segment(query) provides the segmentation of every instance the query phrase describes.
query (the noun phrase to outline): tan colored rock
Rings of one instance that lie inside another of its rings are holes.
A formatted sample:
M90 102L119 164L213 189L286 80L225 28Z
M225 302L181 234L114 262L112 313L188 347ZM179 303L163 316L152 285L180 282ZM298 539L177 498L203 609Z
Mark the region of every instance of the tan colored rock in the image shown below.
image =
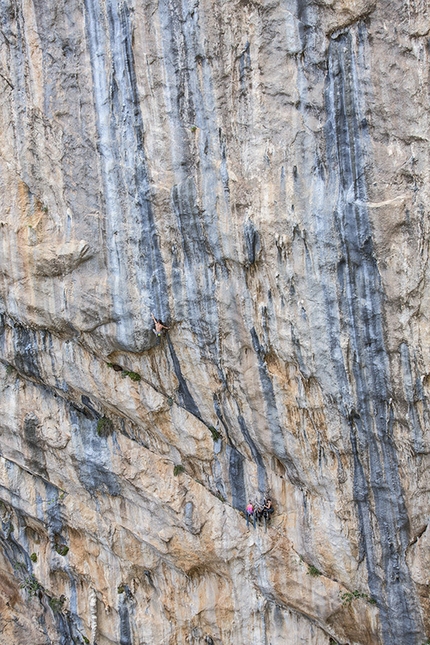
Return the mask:
M0 7L0 190L0 642L21 644L164 645L278 644L422 645L429 634L428 570L429 324L428 8L422 0L338 0L246 2L89 0L48 5L21 0ZM269 526L247 527L244 512L247 501L259 502L269 493L276 509ZM151 313L170 329L156 337Z

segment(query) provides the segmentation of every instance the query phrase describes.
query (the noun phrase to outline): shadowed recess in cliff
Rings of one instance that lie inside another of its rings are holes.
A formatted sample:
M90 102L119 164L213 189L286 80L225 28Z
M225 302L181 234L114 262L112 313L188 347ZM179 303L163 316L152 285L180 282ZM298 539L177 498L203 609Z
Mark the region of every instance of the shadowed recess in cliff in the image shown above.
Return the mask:
M133 52L130 14L127 3L107 0L105 9L98 0L85 0L88 45L90 53L93 76L93 89L97 115L100 158L104 187L104 206L106 213L106 246L108 251L109 273L112 277L112 294L115 313L119 322L117 329L118 339L124 346L135 350L136 337L146 345L150 342L150 329L143 330L139 311L130 315L133 310L131 303L138 297L142 299L142 313L145 317L148 311L155 311L158 317L169 321L169 311L165 273L157 237L157 232L151 203L150 186L144 148L144 129L138 94Z
M354 494L360 526L363 554L366 558L370 592L378 601L383 641L386 645L397 643L416 645L422 641L423 632L414 590L405 557L405 551L408 545L408 519L399 476L397 455L392 436L392 413L389 405L390 373L384 338L382 314L383 295L380 277L373 251L370 223L366 207L365 164L366 125L361 116L362 95L366 80L366 62L365 57L366 31L362 24L332 38L329 50L326 95L327 122L326 133L330 178L339 196L333 224L324 229L326 236L337 230L341 258L337 270L338 286L329 286L333 274L329 275L322 256L324 245L330 241L320 236L321 265L326 296L327 320L333 322L348 338L352 360L342 354L339 337L331 333L332 355L340 396L348 412L354 467ZM330 293L337 288L337 303Z

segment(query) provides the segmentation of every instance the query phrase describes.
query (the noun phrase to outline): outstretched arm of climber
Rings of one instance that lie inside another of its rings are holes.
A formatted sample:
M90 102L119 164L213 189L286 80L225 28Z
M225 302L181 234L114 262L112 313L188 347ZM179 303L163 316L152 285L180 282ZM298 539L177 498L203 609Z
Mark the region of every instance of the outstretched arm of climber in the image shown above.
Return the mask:
M161 331L161 329L169 329L169 327L161 323L161 321L157 320L154 315L152 311L151 314L155 325L156 331Z

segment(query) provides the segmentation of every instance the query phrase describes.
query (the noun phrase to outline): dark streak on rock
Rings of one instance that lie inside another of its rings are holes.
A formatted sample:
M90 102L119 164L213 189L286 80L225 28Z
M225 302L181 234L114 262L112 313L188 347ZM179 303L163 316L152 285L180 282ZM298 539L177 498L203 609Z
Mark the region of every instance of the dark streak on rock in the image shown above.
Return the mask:
M192 397L185 379L182 374L177 356L169 336L167 337L167 341L172 361L174 372L178 381L178 392L179 404L200 420L203 420L197 405Z
M233 446L227 446L227 454L229 461L229 477L232 496L232 504L235 509L245 510L247 501L244 474L244 465L245 457Z
M245 421L242 415L238 415L238 420L239 426L241 430L245 440L249 447L253 458L257 466L258 480L258 484L260 493L264 493L267 488L267 477L266 470L262 456L257 447L250 434Z
M338 268L338 286L337 303L330 293L330 287L325 287L327 320L331 332L332 358L339 385L339 392L349 424L354 467L354 493L361 535L361 556L366 558L369 587L379 606L383 643L388 644L416 645L422 641L423 631L415 593L405 557L408 541L408 518L399 476L396 450L392 437L393 414L389 404L390 372L384 337L382 313L383 297L381 281L373 251L371 229L367 209L360 204L366 201L365 170L365 128L359 112L362 93L360 74L365 74L364 52L366 32L360 24L356 29L339 34L330 44L326 96L328 118L326 128L329 168L333 183L339 182L339 200L333 228L327 227L326 232L337 230L341 259ZM349 336L351 369L339 343L340 330ZM321 267L324 263L322 256L327 239L321 239ZM352 372L352 382L347 376ZM331 280L327 275L323 281Z
M113 0L107 2L106 12L108 24L103 26L104 13L98 0L85 0L89 46L93 71L95 101L98 113L107 117L107 103L109 107L109 125L100 117L98 128L105 193L109 257L112 272L115 278L113 295L119 315L124 319L117 332L126 334L122 340L126 345L135 342L125 331L130 311L124 286L134 282L140 293L147 294L146 307L155 311L157 316L166 321L170 319L165 272L159 245L151 200L149 179L144 146L144 128L140 105L132 44L132 35L130 11L126 2L118 3ZM150 330L144 334L140 326L133 332L143 340L145 346L150 345ZM122 216L125 225L118 230L114 219ZM127 262L127 255L132 255L131 262ZM106 31L110 42L106 42ZM131 272L131 265L137 268Z
M261 345L256 332L252 327L251 332L252 343L258 358L259 373L262 392L264 398L266 418L272 437L272 442L274 453L284 466L288 477L293 484L302 487L304 486L293 459L287 450L280 422L273 385L264 358L264 349Z

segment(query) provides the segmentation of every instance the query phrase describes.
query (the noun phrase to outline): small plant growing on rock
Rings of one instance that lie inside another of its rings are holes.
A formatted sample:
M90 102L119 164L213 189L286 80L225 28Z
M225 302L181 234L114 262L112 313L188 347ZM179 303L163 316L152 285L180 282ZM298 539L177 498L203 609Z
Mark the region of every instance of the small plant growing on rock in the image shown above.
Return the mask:
M56 552L60 555L62 556L66 556L69 551L69 547L67 545L63 544L56 544L55 547Z
M141 380L141 376L138 373L131 371L127 372L128 377L133 381L138 382L142 381Z
M58 598L54 597L49 600L49 605L53 612L56 613L62 612L61 611L65 601L65 597L63 595Z
M174 466L173 472L174 476L176 476L184 472L185 470L184 466L182 464L178 464Z
M321 571L317 569L314 565L308 565L308 575L309 575L313 577L317 577L322 575Z
M141 376L137 373L132 371L122 370L122 375L121 373L122 378L124 378L128 376L132 381L136 382L140 382L141 380Z
M30 560L35 563L37 562L38 558L36 553L34 551L30 556Z
M24 581L20 584L20 588L24 589L30 597L36 596L40 590L42 593L44 590L43 586L37 580L34 575L30 575L24 579Z
M99 436L104 437L108 436L112 433L113 429L113 425L112 421L108 418L104 416L98 420L97 425L97 432Z
M213 439L215 441L219 440L221 436L220 432L213 426L211 425L207 427L210 431Z
M118 586L117 591L118 594L121 594L125 592L125 586L126 585L122 584Z
M352 591L354 592L345 592L340 594L340 597L344 606L351 604L352 601L356 599L363 599L369 603L373 605L377 604L375 599L365 593L361 592L357 590Z

